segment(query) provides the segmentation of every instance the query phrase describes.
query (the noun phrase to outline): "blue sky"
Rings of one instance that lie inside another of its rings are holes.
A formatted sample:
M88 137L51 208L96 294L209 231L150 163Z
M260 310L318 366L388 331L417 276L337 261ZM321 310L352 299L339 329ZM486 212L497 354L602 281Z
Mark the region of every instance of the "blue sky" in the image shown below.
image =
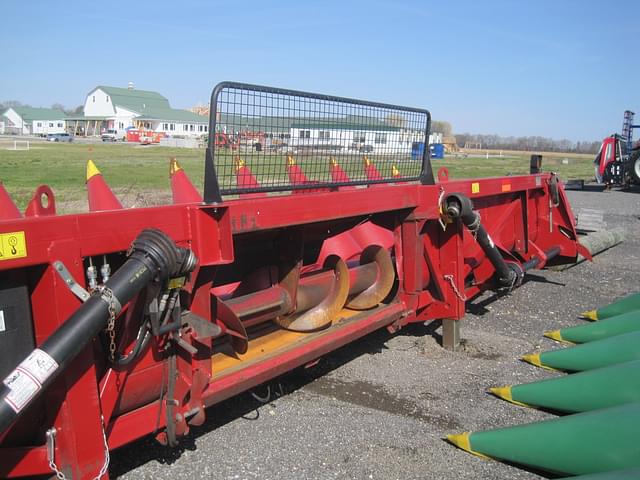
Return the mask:
M36 106L49 106L57 101L71 108L83 103L86 93L96 85L126 86L132 80L139 89L155 90L168 97L173 107L184 108L207 101L214 85L221 80L235 80L427 108L435 119L451 121L455 132L492 133L503 135L538 135L577 140L597 140L621 128L623 111L628 108L640 113L640 94L637 90L640 66L634 55L640 35L640 2L628 1L432 1L245 1L239 2L197 1L155 1L68 2L28 1L2 3L0 35L1 54L0 100L16 100Z

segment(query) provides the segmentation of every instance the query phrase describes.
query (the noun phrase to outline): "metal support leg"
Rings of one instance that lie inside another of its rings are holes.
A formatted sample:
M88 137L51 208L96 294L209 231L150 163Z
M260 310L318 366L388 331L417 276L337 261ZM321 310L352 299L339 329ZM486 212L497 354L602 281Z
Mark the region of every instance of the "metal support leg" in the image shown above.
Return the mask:
M442 345L445 349L454 351L457 350L460 344L460 322L456 320L448 319L442 319Z

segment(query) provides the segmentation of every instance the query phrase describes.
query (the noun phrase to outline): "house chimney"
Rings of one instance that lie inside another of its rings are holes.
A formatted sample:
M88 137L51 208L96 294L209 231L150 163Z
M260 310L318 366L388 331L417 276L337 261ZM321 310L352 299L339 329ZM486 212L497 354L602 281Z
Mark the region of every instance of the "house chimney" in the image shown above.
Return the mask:
M134 85L133 82L129 82L128 85L128 90L132 90L134 89Z

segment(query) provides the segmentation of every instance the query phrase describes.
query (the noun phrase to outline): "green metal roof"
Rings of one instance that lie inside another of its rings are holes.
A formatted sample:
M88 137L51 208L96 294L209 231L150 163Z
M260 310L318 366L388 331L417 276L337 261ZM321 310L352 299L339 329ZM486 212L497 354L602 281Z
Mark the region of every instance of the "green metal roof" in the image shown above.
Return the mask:
M97 86L93 91L100 89L110 96L112 105L129 110L140 115L135 119L146 120L163 120L175 122L206 122L207 118L185 110L175 109L171 108L168 99L156 92L143 90L105 86Z
M291 122L291 128L306 129L346 130L361 131L399 131L401 128L381 123L368 123L366 117L357 122L338 119L334 120L329 119L316 121L308 120L303 120L299 123L295 122Z
M135 120L158 120L176 122L191 122L204 123L208 122L208 117L202 116L186 110L167 108L169 109L155 109L140 116L135 118Z
M111 97L111 102L114 106L118 106L137 113L143 115L150 112L155 109L170 109L169 101L164 97L158 93L150 91L104 86L97 86L94 90L98 89L102 90Z
M66 119L66 114L60 110L44 108L22 107L11 107L3 110L3 116L9 109L13 109L25 122L47 120L61 120Z

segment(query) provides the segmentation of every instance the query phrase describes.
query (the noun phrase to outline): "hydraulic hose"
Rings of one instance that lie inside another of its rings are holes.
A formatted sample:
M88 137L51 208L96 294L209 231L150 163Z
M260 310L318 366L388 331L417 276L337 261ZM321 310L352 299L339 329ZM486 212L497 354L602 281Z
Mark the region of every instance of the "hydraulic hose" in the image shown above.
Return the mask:
M4 433L16 419L65 369L69 364L98 333L104 329L110 319L118 315L122 307L153 280L162 280L186 273L195 267L197 260L190 250L178 247L167 235L157 229L146 229L133 242L126 261L101 288L83 304L55 331L5 378L0 388L0 434Z
M443 200L443 211L448 218L455 219L459 218L462 222L471 232L496 271L495 278L499 287L505 288L510 288L515 285L518 279L518 273L507 263L482 224L479 213L473 210L473 205L470 199L464 195L459 193L453 193L446 196Z

